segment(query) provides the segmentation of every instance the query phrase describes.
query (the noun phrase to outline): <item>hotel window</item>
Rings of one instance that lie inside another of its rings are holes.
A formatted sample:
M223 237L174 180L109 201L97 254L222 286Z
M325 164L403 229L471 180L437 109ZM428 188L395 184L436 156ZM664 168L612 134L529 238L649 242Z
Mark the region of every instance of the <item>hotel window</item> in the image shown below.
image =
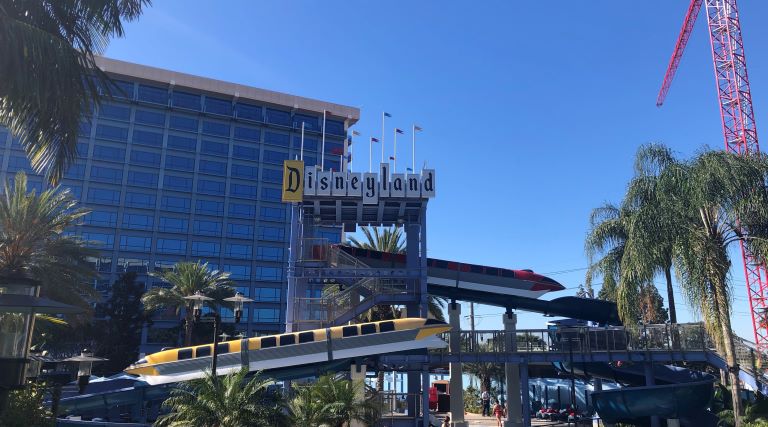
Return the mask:
M163 189L187 192L189 192L192 190L192 178L177 176L170 175L166 175L164 178Z
M202 126L202 133L217 136L225 137L229 137L230 131L230 126L227 124L216 122L204 120Z
M96 166L91 167L90 177L92 181L105 182L114 184L118 184L122 183L123 170L119 169L106 167Z
M284 241L285 237L285 232L284 228L278 227L258 226L258 239L268 241Z
M235 280L250 280L251 271L251 267L247 265L241 265L225 264L223 267L225 272L226 271L230 273L230 279ZM248 294L245 291L244 294Z
M146 166L159 167L160 165L161 157L160 153L149 152L136 150L132 150L131 153L130 160L132 164Z
M89 121L83 121L79 123L79 128L78 132L79 136L87 138L90 136L92 125ZM1 141L3 139L1 138L0 138Z
M198 169L200 173L204 173L221 176L226 176L227 162L222 162L210 160L202 160L201 158Z
M230 183L230 196L251 199L255 199L257 195L257 187L252 185L234 183Z
M246 204L236 203L229 203L228 214L231 216L250 219L254 218L255 214L255 206Z
M123 227L125 228L145 230L152 230L154 223L154 217L150 215L139 214L133 213L123 213Z
M86 158L88 157L89 149L89 144L86 142L78 142L76 145L76 150L77 156L82 158Z
M172 254L186 254L186 240L180 239L172 239L158 238L156 247L158 252Z
M263 159L263 163L281 164L282 166L283 161L288 159L288 152L277 152L268 150L264 150Z
M260 200L269 201L274 201L279 202L281 201L282 193L280 189L262 187L261 196Z
M114 205L119 205L120 201L120 191L118 190L101 189L97 188L92 188L88 190L88 196L87 198L88 202L94 203Z
M154 132L143 130L135 129L133 133L133 143L139 145L143 145L157 147L162 147L163 141L163 133Z
M87 225L95 226L108 227L115 227L117 223L117 212L101 211L92 211L84 217L83 223Z
M194 233L200 235L220 236L222 231L222 223L217 221L195 220L194 223Z
M163 196L161 200L161 208L168 211L188 213L190 210L191 202L189 198L167 196Z
M156 202L156 196L151 194L138 193L134 192L128 192L126 195L126 206L130 207L141 208L145 208L154 209Z
M234 145L233 150L233 158L237 159L246 160L258 160L258 150L257 148L238 145Z
M318 148L318 140L313 138L307 138L305 135L304 144L304 148L305 156L307 152L316 152ZM297 149L297 150L301 148L301 137L296 135L293 139L293 148Z
M266 113L267 122L273 124L291 127L291 116L289 112L271 109L272 108L267 108Z
M258 178L258 167L236 164L232 164L231 172L231 176L233 177L245 179L250 179L254 180Z
M172 149L195 152L196 151L197 141L195 138L192 138L168 134L168 148Z
M256 275L255 280L266 281L282 281L282 268L276 267L269 267L257 266L256 269Z
M201 97L202 96L183 92L175 91L172 94L172 103L174 107L183 108L197 111L201 111Z
M227 100L220 99L208 97L206 97L205 102L205 112L215 114L227 116L232 116L232 102Z
M196 200L196 213L208 215L217 216L223 215L224 208L222 207L224 206L223 202L220 202L208 200Z
M297 129L301 129L303 121L304 125L304 130L322 131L321 130L319 123L322 119L318 117L300 114L295 114L293 119L294 127Z
M104 118L125 121L130 121L130 108L128 107L121 106L109 104L102 104L99 108L99 117Z
M165 168L173 170L193 172L194 170L195 159L191 158L167 155L165 161Z
M27 158L22 156L11 156L9 159L9 163L8 167L12 170L22 170L28 173L34 173L29 162Z
M244 224L228 223L227 226L227 236L230 237L246 239L253 239L253 225Z
M187 131L196 132L198 131L198 119L184 116L176 115L170 115L169 127L170 129Z
M192 243L191 256L211 256L218 257L220 253L220 243L210 242L193 241Z
M254 288L255 294L254 300L258 302L281 302L282 288Z
M209 141L203 140L202 142L201 153L208 154L218 155L223 156L227 156L229 152L228 144Z
M137 258L126 258L120 257L117 261L117 273L134 272L140 274L147 274L149 269L149 262L147 259Z
M139 252L149 252L151 249L151 237L135 236L121 236L120 241L120 250L134 251Z
M264 139L265 144L269 144L284 147L288 147L289 143L289 138L288 134L266 131Z
M344 123L340 121L332 120L326 120L326 133L330 134L339 135L345 135Z
M226 246L225 255L226 257L244 259L250 259L252 255L252 245L245 245L228 243Z
M259 246L257 248L256 259L264 261L278 261L278 262L283 260L283 248L271 247Z
M262 115L262 111L261 107L245 104L237 103L235 107L237 118L240 119L255 121L261 122L263 120Z
M338 171L340 170L340 161L338 160L334 160L326 159L325 164L325 168L329 170Z
M167 260L157 260L154 264L154 272L166 272L175 270L176 263L182 260L177 261ZM156 286L160 286L161 284L165 284L165 282L156 283Z
M168 102L168 90L164 88L155 87L143 85L140 84L138 90L138 100L148 102L159 104L167 106Z
M124 162L125 158L125 150L120 148L99 145L95 145L94 148L92 157L95 159L111 161L120 162Z
M280 221L285 219L285 210L281 208L265 207L261 207L260 212L260 218L263 220L276 220Z
M165 114L163 113L153 111L137 109L135 112L135 116L134 120L136 123L154 126L158 126L163 127L165 124Z
M197 191L200 193L215 195L220 195L224 194L225 190L225 182L221 181L216 181L203 179L199 179L197 187Z
M236 126L234 132L234 138L237 139L258 142L261 138L261 130L258 128L249 128L240 126Z
M113 97L117 98L128 99L133 99L133 83L124 81L117 80L113 80L100 88L100 93L109 94Z
M128 129L120 127L103 124L99 124L96 128L96 138L102 139L113 140L124 142L128 140Z
M254 312L253 322L262 323L279 323L280 319L280 310L272 308L257 308L253 310L253 314Z
M263 168L262 173L262 181L272 183L282 183L282 174L283 174L282 170L275 170Z
M344 147L343 143L337 142L326 141L325 148L325 155L331 155L338 156L342 155L344 151Z
M86 242L87 246L94 248L101 249L113 249L114 245L114 234L102 233L85 232L81 234L82 239Z
M67 185L68 189L69 189L72 196L76 199L81 199L82 193L82 186L71 185Z
M135 171L129 171L128 176L128 184L136 186L156 188L158 183L158 174L156 173L145 172Z
M159 231L163 232L182 233L186 233L188 228L188 220L180 218L168 217L160 217L159 227Z

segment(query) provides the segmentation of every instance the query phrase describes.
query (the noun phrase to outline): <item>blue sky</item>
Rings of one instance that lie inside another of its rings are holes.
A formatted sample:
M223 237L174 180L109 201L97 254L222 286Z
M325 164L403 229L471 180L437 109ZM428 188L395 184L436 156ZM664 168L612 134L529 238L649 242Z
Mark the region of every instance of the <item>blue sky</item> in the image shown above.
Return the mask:
M706 146L720 149L723 145L705 15L701 14L664 108L655 108L655 98L688 4L684 1L651 0L646 2L590 1L485 2L431 1L288 2L271 0L231 2L156 2L137 23L128 24L126 38L114 41L106 52L109 57L360 107L362 120L354 128L363 135L353 147L355 169L367 169L369 136L381 136L381 111L391 112L386 134L387 150L391 151L393 126L409 129L399 145L398 160L410 163L410 127L415 122L424 128L417 141L417 163L437 168L438 196L429 206L429 256L549 273L570 289L551 297L571 294L582 281L587 262L582 249L590 210L606 201L619 201L631 173L633 154L640 144L663 141L685 157ZM768 126L768 49L761 45L768 37L768 3L741 1L741 18L758 126ZM741 336L752 338L741 259L735 258L733 271L735 328ZM479 308L478 328L500 327L499 308ZM544 327L544 319L537 315L520 314L520 327ZM678 297L680 321L694 319Z

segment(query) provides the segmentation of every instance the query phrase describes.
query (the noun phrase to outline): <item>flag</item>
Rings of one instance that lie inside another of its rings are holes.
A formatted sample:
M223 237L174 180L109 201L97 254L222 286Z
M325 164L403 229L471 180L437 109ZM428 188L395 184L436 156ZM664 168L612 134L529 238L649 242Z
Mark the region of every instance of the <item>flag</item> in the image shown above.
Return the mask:
M414 130L417 131L422 131L423 129L419 126L414 125Z
M357 131L353 130L352 132L352 136L360 136L360 133Z
M396 128L395 127L395 132L398 134L404 134L403 130Z
M345 159L349 162L353 161L352 160L352 155L353 154L349 153L345 156Z
M370 140L372 143L376 143L380 142L379 139L375 138L376 137L371 137Z
M394 156L390 156L389 159L394 161L395 159L395 157Z
M383 113L384 117L390 117L390 118L392 117L390 113L385 112Z
M409 172L413 172L413 169L409 167L410 168L406 168L407 171Z

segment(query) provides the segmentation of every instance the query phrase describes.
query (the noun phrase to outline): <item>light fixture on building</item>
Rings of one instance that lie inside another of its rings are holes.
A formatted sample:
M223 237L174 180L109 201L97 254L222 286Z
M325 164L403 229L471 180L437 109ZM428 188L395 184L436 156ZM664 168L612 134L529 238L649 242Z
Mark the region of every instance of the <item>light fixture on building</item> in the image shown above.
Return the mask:
M77 381L79 394L83 394L90 381L90 377L92 372L93 363L98 362L107 361L108 359L98 357L94 357L92 351L87 349L83 349L80 355L71 357L63 360L65 362L78 363L78 377Z
M249 302L255 301L244 296L241 292L237 292L234 297L225 298L224 301L230 302L234 304L234 308L235 322L238 323L240 322L242 316L244 305L244 303Z
M202 313L202 309L206 301L211 301L214 299L204 295L201 291L196 291L195 295L184 297L185 300L192 301L192 307L195 321L199 321L201 317Z

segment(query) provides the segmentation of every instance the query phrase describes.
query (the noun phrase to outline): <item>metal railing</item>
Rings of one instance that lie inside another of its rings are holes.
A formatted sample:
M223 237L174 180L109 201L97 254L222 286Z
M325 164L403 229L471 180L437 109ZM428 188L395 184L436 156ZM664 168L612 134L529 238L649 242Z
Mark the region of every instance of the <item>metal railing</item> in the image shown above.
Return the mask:
M515 346L507 342L507 332L495 330L460 331L460 353L506 353L515 351L520 352L566 352L571 351L581 353L623 351L694 351L713 350L714 346L700 322L692 324L664 325L648 325L634 329L626 329L622 327L590 327L516 330L514 340ZM442 333L442 338L450 344L451 332ZM443 349L432 350L438 353L449 353L450 346Z

